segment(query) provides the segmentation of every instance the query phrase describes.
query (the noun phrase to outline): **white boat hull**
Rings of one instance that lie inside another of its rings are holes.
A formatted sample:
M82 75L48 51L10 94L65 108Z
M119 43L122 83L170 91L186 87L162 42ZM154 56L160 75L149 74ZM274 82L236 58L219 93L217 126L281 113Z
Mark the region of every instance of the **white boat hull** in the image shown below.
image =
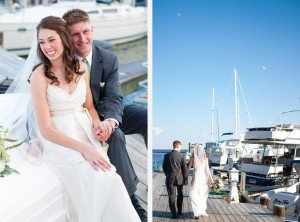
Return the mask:
M281 188L265 192L258 197L257 196L256 202L260 204L260 198L263 197L268 197L269 199L268 205L268 209L273 210L273 205L277 204L284 205L286 209L285 210L285 215L288 216L293 217L297 217L299 213L300 205L300 199L299 188L300 184L299 182L289 187Z
M61 17L67 10L77 6L70 7L62 3L62 7L52 6L41 6L25 9L17 14L9 13L5 14L0 17L0 29L3 33L3 48L18 55L24 55L28 54L37 24L43 18L49 15ZM98 15L90 14L91 23L94 28L94 40L103 40L108 41L114 44L118 44L134 40L143 37L147 35L147 14L145 8L132 8L128 6L117 5L115 8L119 10L117 14L112 13L109 15ZM88 8L83 9L92 12L93 10L99 12L100 10L98 5L92 5ZM33 19L30 14L36 15ZM42 13L39 11L46 11L46 13ZM108 6L105 7L109 10Z

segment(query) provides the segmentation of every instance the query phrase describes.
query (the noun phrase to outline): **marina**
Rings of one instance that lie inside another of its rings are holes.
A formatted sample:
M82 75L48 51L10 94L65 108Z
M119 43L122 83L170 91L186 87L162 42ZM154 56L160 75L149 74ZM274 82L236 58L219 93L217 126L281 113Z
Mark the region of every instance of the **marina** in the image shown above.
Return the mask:
M274 215L271 211L265 208L258 204L252 203L238 203L230 204L225 201L220 195L209 195L207 202L207 209L208 217L202 217L197 221L209 221L213 222L217 221L224 222L234 222L232 221L241 222L255 221L262 222L272 222L279 221L277 222L285 221ZM193 218L193 209L192 211L189 195L189 186L184 186L183 192L184 196L183 205L183 214L177 219L171 219L171 214L168 203L168 197L167 190L165 184L165 176L161 169L152 174L153 182L153 222L168 221L196 221ZM189 181L191 181L191 176L189 176Z

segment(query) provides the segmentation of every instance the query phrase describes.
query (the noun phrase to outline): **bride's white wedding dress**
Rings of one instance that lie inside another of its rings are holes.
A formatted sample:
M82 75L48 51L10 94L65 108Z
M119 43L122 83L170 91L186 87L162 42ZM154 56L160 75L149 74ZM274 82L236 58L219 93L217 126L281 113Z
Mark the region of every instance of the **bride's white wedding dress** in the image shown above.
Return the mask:
M140 220L132 204L121 178L115 171L115 169L104 172L100 170L96 171L85 159L80 152L67 148L44 139L42 139L44 150L44 155L48 166L55 171L62 182L69 222L91 222L140 221ZM107 154L107 147L103 147L100 142L94 138L92 130L92 123L88 112L83 107L86 97L86 87L84 78L81 77L73 93L69 94L60 88L49 84L47 90L47 96L51 119L53 127L68 136L79 141L89 144L108 159Z
M196 146L195 146L193 155L194 159L194 170L190 187L190 193L191 203L194 214L195 217L202 216L207 216L206 210L207 208L207 204L206 202L209 194L208 179L209 172L206 155L202 145L198 145Z

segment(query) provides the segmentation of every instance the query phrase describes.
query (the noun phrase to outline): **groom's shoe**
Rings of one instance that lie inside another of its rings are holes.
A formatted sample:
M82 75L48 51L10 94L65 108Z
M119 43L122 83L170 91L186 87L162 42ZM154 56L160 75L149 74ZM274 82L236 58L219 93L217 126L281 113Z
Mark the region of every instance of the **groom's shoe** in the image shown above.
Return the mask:
M147 222L148 220L147 212L141 207L137 209L136 210L142 222Z
M139 202L138 198L133 194L130 198L131 198L131 201L140 218L142 222L147 222L148 216L147 217L147 212L143 209Z

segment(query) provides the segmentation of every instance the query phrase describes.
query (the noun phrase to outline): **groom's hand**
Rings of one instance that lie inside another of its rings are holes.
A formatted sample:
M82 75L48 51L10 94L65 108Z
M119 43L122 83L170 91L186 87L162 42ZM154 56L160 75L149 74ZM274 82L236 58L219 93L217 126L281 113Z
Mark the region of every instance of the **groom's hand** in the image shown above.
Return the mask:
M107 141L109 137L110 137L114 130L115 126L116 123L114 121L110 120L106 120L104 121L103 121L94 126L93 130L94 136L97 140L103 141Z
M184 183L185 186L188 185L188 180L185 180Z

